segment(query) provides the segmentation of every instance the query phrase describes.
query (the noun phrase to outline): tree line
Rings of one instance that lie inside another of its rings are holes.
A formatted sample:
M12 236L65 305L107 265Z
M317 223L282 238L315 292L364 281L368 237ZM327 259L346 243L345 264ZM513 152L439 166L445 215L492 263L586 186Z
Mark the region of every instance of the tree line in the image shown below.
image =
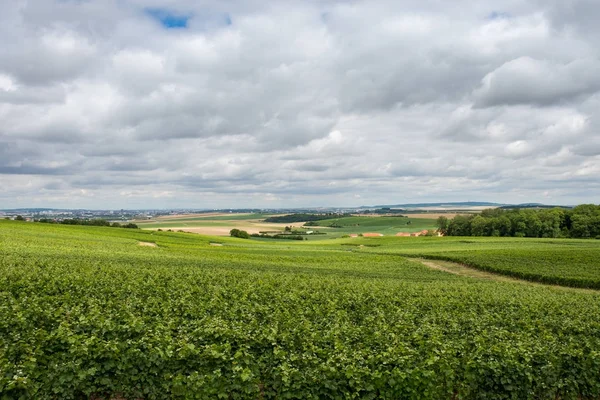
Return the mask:
M88 220L82 219L72 219L56 220L45 218L41 218L33 221L35 222L55 224L74 225L95 226L99 226L114 227L136 229L138 228L137 224L133 223L122 224L118 222L111 222L104 219L92 219Z
M441 215L437 221L438 230L443 234L449 236L495 236L549 238L593 238L600 239L600 205L585 204L569 209L562 208L542 209L487 209L476 215L458 215L451 220Z

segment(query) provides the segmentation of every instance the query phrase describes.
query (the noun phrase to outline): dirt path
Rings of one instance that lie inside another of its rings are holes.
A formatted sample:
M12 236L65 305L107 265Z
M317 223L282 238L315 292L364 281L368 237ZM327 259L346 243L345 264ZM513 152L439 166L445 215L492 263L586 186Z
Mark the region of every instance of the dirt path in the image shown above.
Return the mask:
M581 288L577 288L533 282L496 274L472 268L462 264L447 261L435 260L431 260L419 258L408 258L409 260L418 262L430 268L465 277L478 279L521 284L535 286L550 288L565 291L574 291L582 293L589 293L600 294L599 290Z
M139 246L152 247L158 247L155 243L147 242L139 242L138 244Z

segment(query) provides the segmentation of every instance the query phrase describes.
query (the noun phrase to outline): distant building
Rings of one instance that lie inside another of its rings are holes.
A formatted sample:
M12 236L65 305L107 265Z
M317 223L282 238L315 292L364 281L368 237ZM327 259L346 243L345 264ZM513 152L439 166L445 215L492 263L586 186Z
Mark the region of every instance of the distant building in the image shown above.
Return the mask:
M422 230L422 231L414 233L413 233L410 235L416 237L420 236L424 236L428 234L428 230Z

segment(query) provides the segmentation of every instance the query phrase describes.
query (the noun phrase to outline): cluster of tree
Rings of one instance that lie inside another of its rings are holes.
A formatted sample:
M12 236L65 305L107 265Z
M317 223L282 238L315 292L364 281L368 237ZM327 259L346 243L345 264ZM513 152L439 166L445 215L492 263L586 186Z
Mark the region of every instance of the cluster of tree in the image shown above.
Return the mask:
M244 239L248 239L250 238L250 234L246 231L244 230L240 230L235 228L230 230L230 236Z
M305 227L318 226L322 225L318 222L312 221L308 221L310 222L306 222L303 226ZM337 222L333 222L328 225L327 226L327 227L336 228L341 228L345 227L341 225ZM361 224L355 224L352 226L357 226Z
M314 235L325 234L325 233L314 230L310 231L312 233L308 233L309 231L302 229L296 229L292 226L286 226L284 229L284 235ZM263 233L267 233L265 232L260 232Z
M122 228L136 229L139 227L133 223L122 224L118 222L114 222L112 223L106 220L102 219L93 219L89 220L79 219L73 219L55 220L44 218L35 220L35 222L55 224L74 225L97 226L115 227Z
M310 221L306 222L303 226L307 227L314 226L320 226L319 222L315 221Z
M349 214L329 213L317 214L299 213L286 215L270 217L265 219L264 222L277 223L290 223L308 221L319 221L333 218L346 217L351 215Z
M305 235L291 234L280 234L270 235L265 233L262 233L258 234L253 234L249 236L254 237L272 239L279 239L298 240L306 240Z
M600 238L600 205L586 204L569 209L560 208L546 209L492 209L484 210L481 214L465 216L458 215L451 220L442 216L438 218L437 223L440 232L445 235L452 236L498 236L552 238Z

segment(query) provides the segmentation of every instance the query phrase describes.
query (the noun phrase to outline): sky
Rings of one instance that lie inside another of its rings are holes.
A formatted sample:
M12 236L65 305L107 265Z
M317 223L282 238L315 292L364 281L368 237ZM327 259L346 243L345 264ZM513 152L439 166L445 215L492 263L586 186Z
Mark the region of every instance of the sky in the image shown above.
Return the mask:
M325 0L0 0L0 208L33 207L82 208L263 208L367 205L418 202L483 201L506 203L539 202L549 204L600 203L600 9L596 0L385 0L347 1Z

